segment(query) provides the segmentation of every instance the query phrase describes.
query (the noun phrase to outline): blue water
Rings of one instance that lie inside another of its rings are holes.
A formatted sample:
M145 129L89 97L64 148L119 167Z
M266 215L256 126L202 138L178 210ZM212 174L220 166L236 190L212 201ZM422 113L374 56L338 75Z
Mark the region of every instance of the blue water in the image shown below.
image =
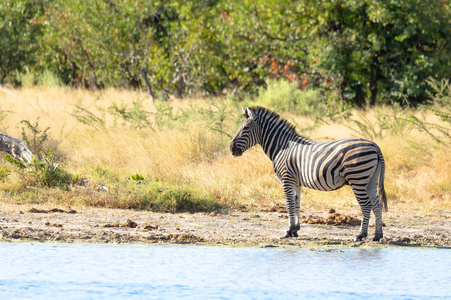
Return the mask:
M395 248L373 249L333 249L333 252L320 252L302 248L284 249L229 248L188 246L115 245L87 244L58 244L0 243L0 299L172 299L176 298L195 299L404 299L451 299L451 250L441 249L409 249ZM322 251L328 248L315 248Z

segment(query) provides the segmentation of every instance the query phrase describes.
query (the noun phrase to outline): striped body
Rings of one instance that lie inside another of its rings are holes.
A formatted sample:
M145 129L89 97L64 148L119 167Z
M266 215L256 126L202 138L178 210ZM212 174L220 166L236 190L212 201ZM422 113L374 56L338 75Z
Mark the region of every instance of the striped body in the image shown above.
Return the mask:
M231 144L231 151L234 156L240 156L244 151L259 143L272 162L277 179L282 182L289 218L289 229L285 237L296 236L299 229L300 187L304 186L315 190L328 191L336 190L347 184L351 186L362 210L363 218L359 234L356 239L360 240L367 235L368 224L371 211L376 215L376 234L374 240L379 240L382 236L382 210L379 195L386 208L386 200L384 188L384 159L378 146L370 141L357 138L345 139L327 142L318 142L312 141L298 135L293 126L276 114L264 108L257 107L244 110L246 119Z
M366 180L374 171L378 163L378 153L377 146L373 142L362 139L345 139L328 142L314 142L300 137L289 142L289 146L285 149L279 151L277 156L272 160L275 172L278 179L289 178L293 179L293 184L323 191L330 191L338 189L348 183L357 188L359 184L366 185Z

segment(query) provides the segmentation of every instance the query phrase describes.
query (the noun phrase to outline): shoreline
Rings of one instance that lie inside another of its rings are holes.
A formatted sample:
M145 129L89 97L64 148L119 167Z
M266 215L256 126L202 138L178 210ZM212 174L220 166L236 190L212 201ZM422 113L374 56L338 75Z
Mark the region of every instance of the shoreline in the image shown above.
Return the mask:
M298 238L279 239L287 228L286 215L281 208L277 211L256 211L248 212L236 211L201 213L169 213L103 208L65 208L48 205L37 205L0 203L0 242L36 242L142 244L175 244L212 246L270 248L307 247L369 247L373 248L392 247L410 247L451 248L451 212L443 211L432 214L424 214L414 211L401 211L394 209L384 214L384 238L379 242L371 241L374 232L374 215L370 219L369 237L360 242L352 241L360 228L354 220L361 220L359 208L341 209L335 213L316 210L301 210L301 227ZM352 221L332 224L330 220L333 214Z

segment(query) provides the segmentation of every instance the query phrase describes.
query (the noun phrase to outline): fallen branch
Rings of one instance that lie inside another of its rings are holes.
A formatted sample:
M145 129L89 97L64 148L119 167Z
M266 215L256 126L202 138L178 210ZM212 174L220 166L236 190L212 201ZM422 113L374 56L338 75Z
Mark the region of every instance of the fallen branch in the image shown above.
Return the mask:
M33 155L30 149L21 141L13 137L7 135L3 133L0 133L0 150L9 153L13 158L18 160L25 165L31 163Z

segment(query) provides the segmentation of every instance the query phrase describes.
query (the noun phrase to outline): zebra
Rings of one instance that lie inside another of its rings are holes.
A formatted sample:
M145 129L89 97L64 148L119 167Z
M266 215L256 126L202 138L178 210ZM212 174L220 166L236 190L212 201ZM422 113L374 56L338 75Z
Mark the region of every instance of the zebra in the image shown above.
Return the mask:
M301 186L323 191L330 191L338 189L346 185L350 185L361 208L363 216L359 232L354 240L359 241L367 237L370 214L372 210L376 218L375 235L372 241L378 241L383 237L382 226L382 205L388 211L384 183L385 163L380 149L374 142L359 138L352 138L323 142L313 141L298 135L293 125L276 113L259 106L243 109L244 120L237 133L231 142L230 149L234 157L239 157L248 149L259 143L263 150L273 163L273 167L276 177L282 184L289 220L289 228L283 238L298 237L297 232L300 228L299 214Z

